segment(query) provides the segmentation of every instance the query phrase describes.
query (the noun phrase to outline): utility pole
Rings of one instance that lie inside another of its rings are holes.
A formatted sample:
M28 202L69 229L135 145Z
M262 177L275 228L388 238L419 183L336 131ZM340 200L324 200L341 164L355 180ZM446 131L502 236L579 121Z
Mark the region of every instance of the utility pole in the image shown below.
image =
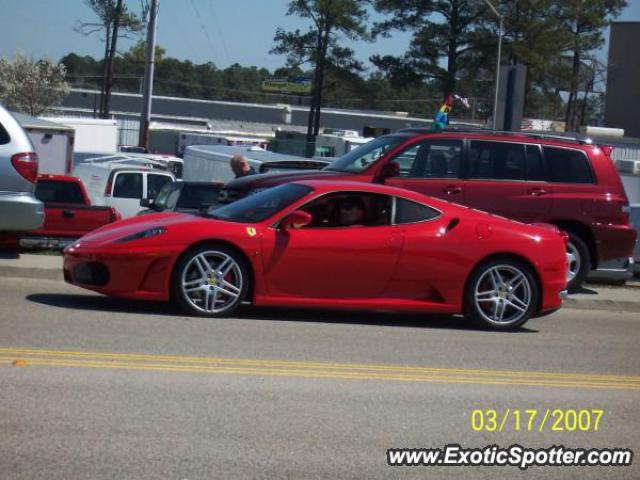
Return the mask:
M497 55L496 75L493 114L492 128L495 130L497 125L497 116L499 93L500 66L501 62L502 41L504 32L504 17L492 3L488 0L484 0L489 7L499 20L498 50Z
M143 84L143 102L140 120L139 135L139 146L148 148L148 133L151 116L154 72L156 37L156 23L159 4L159 0L151 0L151 5L148 13L147 30L147 44L146 55L145 72Z

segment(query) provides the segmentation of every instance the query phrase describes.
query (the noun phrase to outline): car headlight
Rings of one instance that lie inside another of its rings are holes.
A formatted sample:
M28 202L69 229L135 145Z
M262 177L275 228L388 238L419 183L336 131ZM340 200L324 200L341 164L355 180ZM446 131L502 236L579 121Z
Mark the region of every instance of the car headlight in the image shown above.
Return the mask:
M247 196L250 196L261 192L266 190L268 189L264 187L262 188L256 188L249 190Z
M165 227L155 227L150 229L146 230L117 239L114 243L122 243L151 237L163 234L167 231Z

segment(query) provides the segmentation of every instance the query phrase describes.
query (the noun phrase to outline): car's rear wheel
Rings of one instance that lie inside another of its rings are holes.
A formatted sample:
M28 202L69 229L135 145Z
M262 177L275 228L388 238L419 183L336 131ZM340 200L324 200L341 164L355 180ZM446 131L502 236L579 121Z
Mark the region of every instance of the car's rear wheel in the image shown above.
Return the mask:
M591 262L589 250L585 242L577 235L571 232L567 232L569 236L569 240L567 244L567 257L569 265L567 275L567 288L569 292L574 292L579 291L588 274Z
M200 316L215 317L224 317L229 315L239 306L246 296L250 279L244 260L233 249L222 246L203 246L189 251L178 261L172 277L172 296L181 309L187 313Z
M540 295L539 288L530 267L515 259L509 258L497 258L483 262L474 270L467 284L464 302L464 313L466 317L481 327L502 330L514 329L524 324L536 311Z

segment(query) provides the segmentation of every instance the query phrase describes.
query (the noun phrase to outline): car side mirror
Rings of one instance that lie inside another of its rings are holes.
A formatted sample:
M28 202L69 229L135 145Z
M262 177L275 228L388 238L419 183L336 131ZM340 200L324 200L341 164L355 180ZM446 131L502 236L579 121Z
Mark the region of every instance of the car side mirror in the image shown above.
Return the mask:
M280 227L285 230L292 228L298 228L303 227L311 223L312 217L309 213L302 210L297 210L284 217L280 223Z
M142 207L149 208L153 208L155 201L155 199L149 198L145 199L141 199L140 202L140 206Z
M381 182L389 178L396 177L400 175L400 165L396 162L392 161L384 165L383 165L379 173L378 177Z

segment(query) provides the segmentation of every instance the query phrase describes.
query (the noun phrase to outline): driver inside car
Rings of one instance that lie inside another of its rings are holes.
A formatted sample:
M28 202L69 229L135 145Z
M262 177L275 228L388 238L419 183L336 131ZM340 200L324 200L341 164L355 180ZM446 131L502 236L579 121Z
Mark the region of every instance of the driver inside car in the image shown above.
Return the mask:
M365 206L362 198L355 196L349 196L340 205L339 220L340 226L347 226L364 225L365 217Z

